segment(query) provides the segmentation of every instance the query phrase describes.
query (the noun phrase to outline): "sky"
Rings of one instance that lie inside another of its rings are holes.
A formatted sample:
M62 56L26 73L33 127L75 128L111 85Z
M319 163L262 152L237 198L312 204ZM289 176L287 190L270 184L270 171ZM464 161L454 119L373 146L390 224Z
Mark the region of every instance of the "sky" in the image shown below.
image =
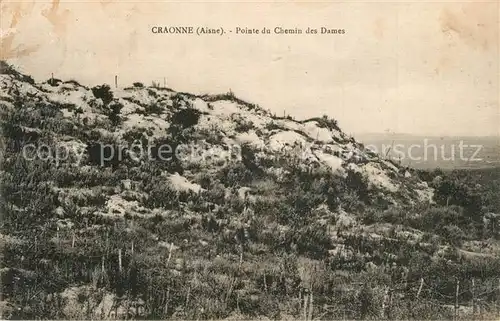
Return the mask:
M113 84L117 74L119 86L128 86L137 80L146 84L166 78L167 86L179 91L197 93L222 93L230 90L240 97L282 115L286 113L299 119L326 114L338 120L341 127L349 134L373 132L430 135L500 136L499 81L499 29L500 1L468 2L434 1L412 2L338 1L326 2L270 1L222 2L112 1L29 1L17 2L3 0L1 4L1 57L41 82L52 75L61 79L75 79L86 85ZM239 35L229 32L237 27L246 28L327 28L344 29L346 34L256 35ZM152 26L183 26L223 28L225 35L196 35L152 34Z

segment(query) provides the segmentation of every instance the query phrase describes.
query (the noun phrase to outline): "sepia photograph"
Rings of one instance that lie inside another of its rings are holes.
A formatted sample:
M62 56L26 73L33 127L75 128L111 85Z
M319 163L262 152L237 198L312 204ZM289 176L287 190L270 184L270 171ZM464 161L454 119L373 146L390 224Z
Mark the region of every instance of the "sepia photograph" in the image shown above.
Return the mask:
M413 320L500 320L500 1L408 1L338 1L252 0L248 1L106 0L0 0L0 318L6 320Z

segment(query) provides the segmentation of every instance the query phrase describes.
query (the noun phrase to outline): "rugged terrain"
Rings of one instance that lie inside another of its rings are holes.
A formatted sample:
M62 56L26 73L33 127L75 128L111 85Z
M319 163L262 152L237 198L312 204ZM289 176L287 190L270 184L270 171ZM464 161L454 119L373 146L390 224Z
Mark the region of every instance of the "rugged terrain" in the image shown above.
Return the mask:
M465 190L463 204L449 196L451 189L443 175L420 173L372 153L342 131L335 120L325 116L303 120L277 116L254 104L240 100L232 93L200 96L137 82L126 88L111 88L105 84L89 88L73 80L50 79L39 84L2 62L0 107L2 114L1 204L2 218L2 310L5 318L165 318L198 319L235 317L300 318L424 318L447 317L459 311L451 309L458 280L460 309L468 309L472 296L479 313L493 313L499 281L498 220L496 202L481 198L481 192Z

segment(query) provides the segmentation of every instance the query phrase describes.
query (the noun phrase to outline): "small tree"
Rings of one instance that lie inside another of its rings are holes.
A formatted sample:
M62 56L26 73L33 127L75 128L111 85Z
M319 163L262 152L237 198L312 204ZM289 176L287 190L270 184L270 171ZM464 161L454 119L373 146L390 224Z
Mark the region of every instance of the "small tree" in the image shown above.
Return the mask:
M171 116L171 121L173 125L179 125L183 128L186 128L191 127L197 124L201 114L198 110L191 108L184 108L186 109L181 109Z
M121 110L123 107L123 105L117 102L113 102L113 103L109 105L109 107L108 116L113 125L115 126L119 124L121 120L120 116Z

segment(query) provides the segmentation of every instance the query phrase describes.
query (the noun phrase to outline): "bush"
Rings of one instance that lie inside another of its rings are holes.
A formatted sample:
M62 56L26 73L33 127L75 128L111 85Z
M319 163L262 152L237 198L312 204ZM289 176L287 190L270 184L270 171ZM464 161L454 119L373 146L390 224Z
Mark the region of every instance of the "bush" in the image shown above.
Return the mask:
M331 130L335 130L340 131L337 120L330 118L326 115L324 115L320 118L314 118L308 119L301 121L303 123L311 121L315 121L317 122L319 127L326 128Z
M109 105L108 117L111 122L114 126L117 126L121 121L120 113L123 106L121 103L117 102L113 102L113 103Z
M364 205L359 198L358 194L357 194L353 191L345 191L345 192L341 194L340 201L340 205L347 211L351 213L358 212L362 211L364 209Z
M71 84L75 86L81 86L81 84L77 81L73 79L71 79L66 81L63 83Z
M62 84L62 80L54 78L52 78L47 81L48 84L54 87L58 86L61 82Z
M243 132L247 132L255 128L255 127L252 121L247 120L242 116L238 114L233 114L231 117L234 122L236 123L235 130L235 131L239 133Z
M355 191L361 200L365 202L369 201L369 193L368 182L367 180L361 173L350 170L349 169L348 174L346 180L347 187Z
M87 147L86 152L88 156L88 160L90 164L100 166L117 168L120 163L121 162L126 159L127 151L118 144L114 143L107 145L109 144L98 142L90 142Z
M296 244L298 253L315 259L323 259L326 255L328 250L331 249L331 238L328 234L327 227L328 226L315 223L306 226L301 229L294 231L292 238L292 242Z
M249 121L244 121L236 124L235 129L235 131L240 133L245 132L247 132L255 128L253 122Z
M254 178L254 173L250 170L242 163L232 164L227 166L223 168L219 175L221 175L220 180L224 185L228 187L239 186L243 186L251 182Z
M464 233L458 226L454 225L446 225L441 229L440 233L449 244L456 247L460 247L462 244L465 237Z
M466 175L461 176L459 172L453 172L443 178L438 180L433 184L436 190L435 199L438 204L443 205L458 205L464 207L470 215L472 217L479 221L481 215L476 215L481 212L483 202L482 195L482 191L473 184L473 178Z
M259 166L255 153L250 144L246 143L245 143L241 145L241 159L246 168L253 172L256 177L260 175L263 171L259 168Z
M434 207L427 210L422 213L409 221L410 225L415 228L421 230L430 232L434 232L442 229L444 226L452 224L457 224L460 226L464 226L463 215L463 211L461 208L454 206L447 207Z
M156 179L153 179L145 188L149 195L148 199L144 201L144 206L150 208L157 208L172 209L176 207L181 198L183 199L187 199L190 193L188 192L178 192L172 187L168 181Z
M365 319L369 317L378 317L378 304L377 300L376 295L373 290L369 285L365 284L357 294L357 299L359 307L358 311L360 319Z
M161 115L163 112L164 108L160 105L157 103L153 103L144 107L144 111L143 114L147 116L152 114Z
M133 86L138 88L142 88L145 86L140 82L135 82L134 81Z
M283 129L282 127L277 124L273 121L269 121L271 122L266 123L265 128L270 131L278 129Z

